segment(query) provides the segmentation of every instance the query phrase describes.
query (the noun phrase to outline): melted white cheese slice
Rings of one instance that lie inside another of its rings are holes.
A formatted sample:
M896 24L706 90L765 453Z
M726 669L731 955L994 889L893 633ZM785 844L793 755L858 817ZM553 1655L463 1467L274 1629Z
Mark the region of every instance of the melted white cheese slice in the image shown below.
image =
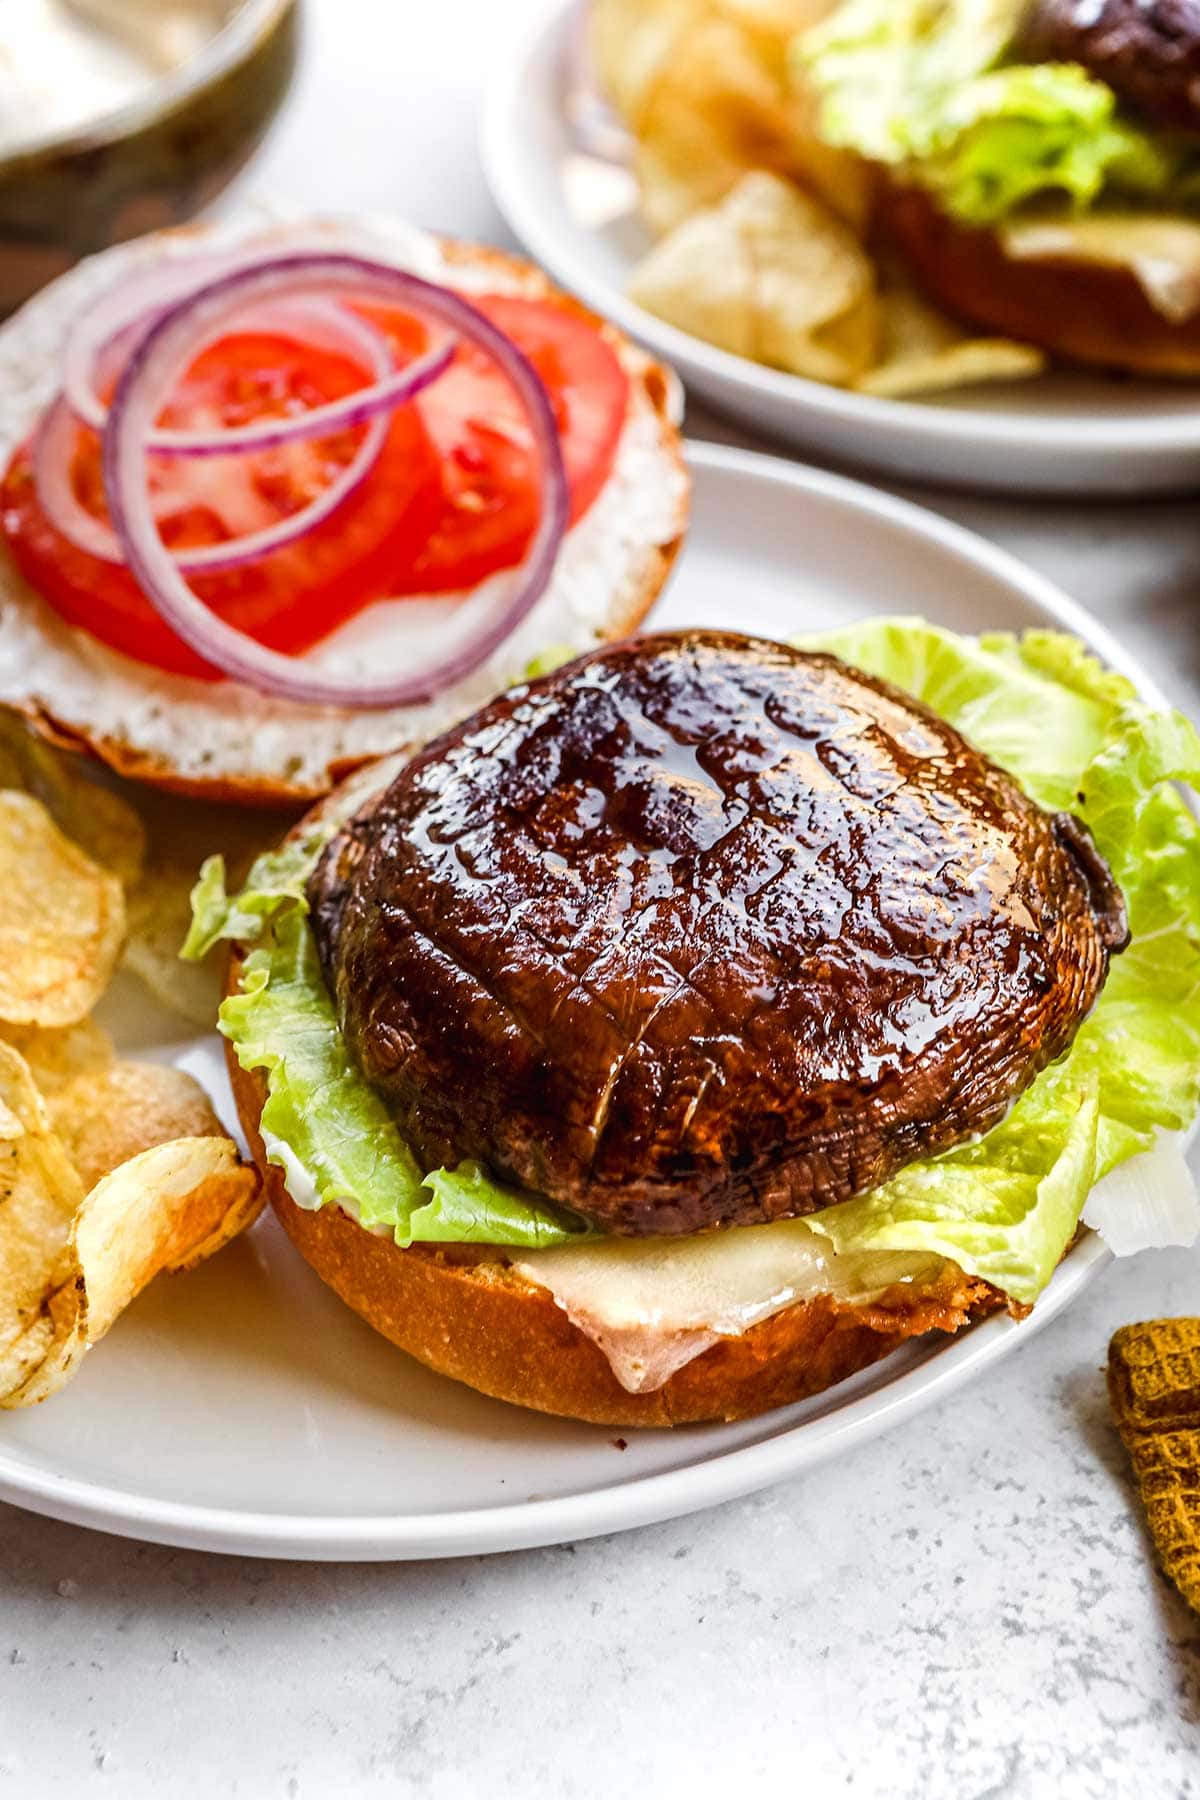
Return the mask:
M823 1296L852 1304L868 1302L890 1287L931 1283L946 1264L936 1255L904 1251L839 1252L801 1219L682 1237L593 1239L579 1245L510 1255L511 1265L526 1280L548 1291L572 1323L595 1343L607 1359L618 1382L630 1393L655 1392L677 1371L723 1337L735 1337L787 1307ZM268 1159L282 1169L290 1197L301 1207L314 1210L320 1204L312 1176L282 1139L264 1131ZM361 1225L351 1202L338 1203ZM376 1226L376 1235L391 1236L387 1226Z
M1031 261L1068 259L1096 266L1128 270L1135 277L1153 308L1172 323L1183 323L1200 309L1200 223L1180 217L1103 211L1078 218L1015 220L1001 227L999 235L1006 253L1014 259Z
M942 1259L917 1252L835 1252L827 1241L800 1219L679 1238L609 1239L513 1256L513 1267L528 1280L548 1290L574 1325L597 1343L624 1389L634 1393L653 1391L721 1337L737 1336L786 1307L824 1295L853 1304L867 1301L894 1285L924 1283L936 1278Z

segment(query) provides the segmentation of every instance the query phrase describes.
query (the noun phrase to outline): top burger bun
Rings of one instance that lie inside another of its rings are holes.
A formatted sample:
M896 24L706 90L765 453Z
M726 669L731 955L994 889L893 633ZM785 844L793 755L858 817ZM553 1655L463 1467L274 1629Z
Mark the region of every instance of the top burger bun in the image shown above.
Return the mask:
M259 693L238 683L197 681L132 661L61 619L23 580L0 544L0 703L22 712L47 738L94 755L122 774L171 790L246 804L273 805L310 801L328 791L347 771L388 750L422 743L523 673L532 658L549 648L574 653L633 629L659 593L686 525L688 486L678 430L678 392L671 374L606 323L596 322L631 378L626 423L606 486L564 542L550 587L526 619L482 666L423 706L370 711L301 705ZM62 348L72 323L89 302L138 268L212 247L296 240L297 230L245 220L154 235L94 256L39 295L0 330L0 457L6 462L58 388ZM385 217L315 221L302 229L305 247L357 250L463 291L545 297L556 291L537 267L517 257L436 237ZM390 608L386 620L387 657L402 663L405 633L425 632L420 605Z

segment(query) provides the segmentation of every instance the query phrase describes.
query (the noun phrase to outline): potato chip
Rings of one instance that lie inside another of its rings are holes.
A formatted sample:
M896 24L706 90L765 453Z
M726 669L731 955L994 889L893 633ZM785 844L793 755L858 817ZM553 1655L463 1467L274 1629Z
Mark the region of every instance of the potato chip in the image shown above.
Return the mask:
M86 759L48 744L17 713L0 708L0 789L15 788L28 792L41 801L65 835L81 846L94 860L117 875L127 887L140 876L146 845L145 831L138 813L123 797L90 776Z
M723 19L711 19L695 26L675 44L668 75L659 81L647 103L637 137L634 165L640 188L642 214L653 235L668 233L699 209L718 203L749 170L787 168L792 125L777 82L757 57L743 33Z
M292 822L293 814L239 811L198 803L182 803L153 796L145 804L152 845L141 879L127 897L128 930L122 961L163 1004L197 1027L212 1028L223 989L224 959L215 957L202 964L181 961L179 953L191 923L190 895L204 858L215 851L224 854L230 882L239 882L256 854L277 843Z
M874 361L878 330L874 269L849 229L803 189L761 171L744 177L721 205L694 215L656 246L634 275L629 292L639 304L672 324L726 350L804 376L835 383L851 382Z
M205 1135L162 1143L121 1164L88 1194L74 1229L75 1248L87 1285L89 1344L103 1336L138 1292L160 1271L178 1272L195 1267L248 1227L260 1213L262 1201L257 1170L240 1162L233 1141Z
M0 1038L16 1049L25 1060L43 1097L51 1097L59 1090L84 1075L99 1076L114 1060L115 1054L111 1038L92 1018L86 1018L75 1024L62 1028L11 1025L0 1022Z
M88 1070L46 1097L50 1121L87 1190L125 1161L147 1149L173 1139L224 1135L224 1129L201 1085L188 1073L167 1065L114 1061L105 1071Z
M740 26L757 40L764 56L778 58L785 67L793 42L797 35L825 18L832 10L836 0L715 0L718 12Z
M638 134L644 121L646 106L669 63L673 46L690 24L709 9L703 0L593 0L588 19L588 51L598 86L631 131Z
M895 398L999 380L1031 378L1045 371L1047 359L1037 348L1008 339L972 336L929 302L898 272L888 269L880 291L882 338L880 360L854 382L859 391L881 397Z
M69 1025L85 1017L108 985L125 933L125 910L121 883L62 834L43 805L27 794L0 790L0 868L5 872L0 892L0 1019L12 1024Z
M10 1280L8 1255L0 1254L5 1279L0 1288L0 1407L32 1406L59 1391L74 1372L85 1350L102 1338L127 1305L158 1272L188 1269L212 1254L252 1223L262 1204L257 1172L239 1162L235 1145L227 1138L202 1136L162 1143L122 1163L80 1200L81 1184L69 1165L65 1168L76 1200L63 1229L63 1204L49 1204L56 1180L63 1181L62 1160L53 1174L30 1172L14 1215L12 1203L0 1210L1 1249L7 1253L15 1242L24 1248L19 1281Z
M594 0L589 13L588 49L596 82L630 130L639 135L645 128L647 111L660 84L678 73L680 57L692 42L704 43L704 33L716 27L739 36L738 54L745 49L776 82L768 97L773 105L785 97L790 76L790 48L797 34L827 16L835 0ZM681 84L699 99L737 84L708 47ZM743 91L753 104L763 91L754 72ZM728 46L732 38L719 37L710 41Z
M756 348L754 280L751 260L723 207L699 212L665 238L636 270L629 284L630 295L639 305L672 325L733 354L753 358Z
M222 992L222 970L218 958L202 963L181 961L179 953L191 921L190 894L198 873L198 863L169 857L150 859L141 881L128 898L128 929L122 964L137 976L157 999L188 1022L204 1029L213 1027Z
M828 13L831 0L599 0L591 15L591 55L599 84L635 137L634 166L639 185L642 215L654 235L666 234L699 209L718 204L747 171L766 168L805 182L836 212L860 226L865 220L871 181L862 160L823 142L818 132L815 97L796 88L789 53L795 35Z
M53 1349L58 1334L50 1303L74 1273L69 1247L71 1227L86 1190L52 1130L44 1102L21 1055L7 1043L0 1043L0 1396L19 1389ZM69 1320L66 1339L72 1335Z

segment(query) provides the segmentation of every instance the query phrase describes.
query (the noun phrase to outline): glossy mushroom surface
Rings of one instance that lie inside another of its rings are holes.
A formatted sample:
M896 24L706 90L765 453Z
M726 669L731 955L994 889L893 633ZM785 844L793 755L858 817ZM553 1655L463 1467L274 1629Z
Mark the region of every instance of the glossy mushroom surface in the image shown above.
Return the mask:
M655 634L600 650L499 699L417 755L374 806L333 839L309 886L322 962L351 1051L429 1167L477 1157L502 1176L575 1209L611 1233L667 1233L809 1213L876 1184L904 1165L989 1128L1043 1067L1069 1045L1127 934L1122 899L1081 824L1038 808L1011 779L922 706L832 658L730 633Z

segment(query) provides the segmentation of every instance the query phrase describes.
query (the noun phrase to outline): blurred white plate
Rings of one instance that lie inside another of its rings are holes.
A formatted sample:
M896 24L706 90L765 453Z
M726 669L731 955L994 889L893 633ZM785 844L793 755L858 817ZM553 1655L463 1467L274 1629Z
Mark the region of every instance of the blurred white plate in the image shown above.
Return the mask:
M685 1513L767 1485L876 1434L998 1361L1059 1313L1108 1260L1097 1239L1085 1239L1066 1260L1028 1322L994 1318L959 1336L916 1344L821 1397L743 1424L624 1434L538 1416L488 1399L426 1371L377 1337L319 1283L270 1218L195 1274L158 1282L127 1312L66 1393L35 1412L0 1414L0 1496L57 1517L181 1546L317 1559L415 1558L512 1549L605 1533ZM676 575L654 615L656 625L722 624L782 636L879 612L919 612L958 631L1055 625L1075 632L1159 705L1163 699L1106 631L1050 584L983 540L931 514L838 477L749 453L692 444L696 520ZM130 1049L184 1065L206 1082L226 1119L234 1115L216 1038L189 1038L130 983L110 996L108 1023Z
M576 6L557 4L493 69L484 115L481 152L492 191L509 224L531 253L557 280L675 366L691 393L754 432L771 434L800 449L866 466L896 478L1026 494L1150 494L1200 487L1200 387L1057 373L1032 382L980 387L926 400L890 401L851 393L753 364L665 324L626 298L627 278L650 244L637 218L632 177L624 170L581 153L573 139L566 108L568 56Z

